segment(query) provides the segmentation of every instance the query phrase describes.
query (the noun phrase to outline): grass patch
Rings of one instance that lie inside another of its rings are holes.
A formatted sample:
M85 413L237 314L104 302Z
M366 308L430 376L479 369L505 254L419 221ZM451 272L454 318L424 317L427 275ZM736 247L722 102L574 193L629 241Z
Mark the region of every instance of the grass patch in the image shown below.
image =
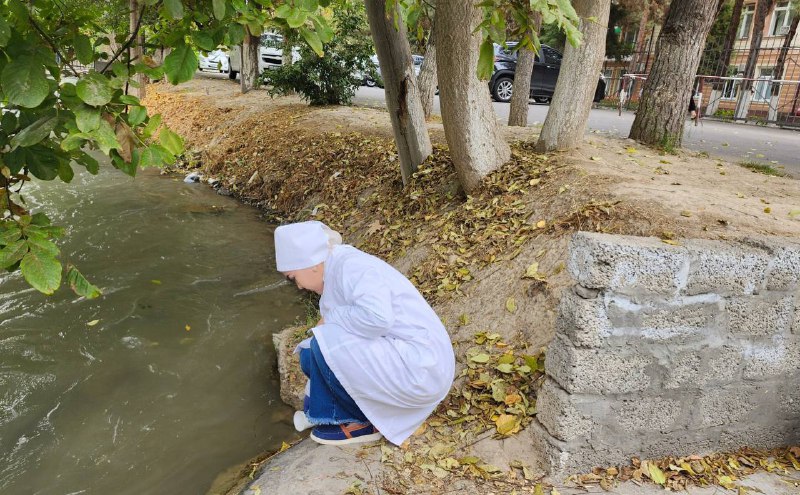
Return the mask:
M748 169L755 173L759 173L770 176L784 177L788 174L775 168L770 165L758 162L750 161L743 161L738 164L742 167Z

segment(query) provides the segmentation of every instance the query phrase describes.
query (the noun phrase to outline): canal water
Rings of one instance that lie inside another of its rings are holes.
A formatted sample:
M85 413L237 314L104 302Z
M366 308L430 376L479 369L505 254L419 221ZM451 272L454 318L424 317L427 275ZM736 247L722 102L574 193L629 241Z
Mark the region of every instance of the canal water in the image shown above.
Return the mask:
M97 177L81 172L72 183L27 184L23 192L29 206L48 214L55 224L69 227L61 244L63 262L73 262L105 295L92 301L76 297L66 286L49 298L29 288L19 274L0 273L0 494L204 494L219 472L294 438L290 409L281 403L271 334L294 321L303 312L297 289L281 282L274 264L271 229L256 210L219 195L203 185L187 184L146 169L134 180L107 166Z

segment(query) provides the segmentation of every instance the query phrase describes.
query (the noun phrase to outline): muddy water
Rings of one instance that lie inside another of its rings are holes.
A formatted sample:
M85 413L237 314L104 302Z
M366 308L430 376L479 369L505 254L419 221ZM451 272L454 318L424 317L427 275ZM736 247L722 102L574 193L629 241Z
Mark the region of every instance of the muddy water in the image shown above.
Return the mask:
M55 223L70 226L61 247L65 259L76 264L105 294L97 300L84 300L64 289L48 298L29 288L19 275L0 274L0 494L203 494L218 473L294 437L289 409L280 402L274 352L269 337L302 313L297 290L280 282L274 267L271 230L256 211L199 185L191 185L147 171L134 180L108 169L96 177L80 173L70 185L58 183L26 187L28 205L47 213Z

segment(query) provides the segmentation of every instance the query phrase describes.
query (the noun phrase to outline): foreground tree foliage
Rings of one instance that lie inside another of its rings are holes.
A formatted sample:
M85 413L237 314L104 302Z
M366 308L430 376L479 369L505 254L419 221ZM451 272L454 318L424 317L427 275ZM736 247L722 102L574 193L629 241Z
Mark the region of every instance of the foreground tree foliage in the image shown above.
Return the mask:
M36 0L25 3L19 0L0 0L0 270L20 271L30 285L45 294L52 294L61 284L64 275L74 292L85 297L98 297L100 290L89 283L74 266L61 264L59 247L54 242L65 230L52 225L46 215L29 211L20 192L31 179L72 181L76 164L95 175L101 166L89 152L96 150L107 156L114 167L133 177L138 168L172 163L183 150L183 140L162 123L159 115L149 116L139 99L129 93L140 73L157 80L165 77L174 84L192 79L197 68L196 49L207 51L241 42L246 28L259 34L266 24L295 28L317 53L322 54L322 42L331 31L318 9L326 0L240 2L228 0L202 0L185 7L181 0L143 0L131 33L116 38L108 32L126 32L130 14L127 2L112 1L98 5L78 0ZM132 58L130 48L138 35L146 31L150 44L172 48L161 65L147 57Z
M686 117L693 84L707 36L723 0L673 0L668 11L661 34L657 43L654 62L644 87L638 110L630 134L631 138L643 143L669 150L681 145Z

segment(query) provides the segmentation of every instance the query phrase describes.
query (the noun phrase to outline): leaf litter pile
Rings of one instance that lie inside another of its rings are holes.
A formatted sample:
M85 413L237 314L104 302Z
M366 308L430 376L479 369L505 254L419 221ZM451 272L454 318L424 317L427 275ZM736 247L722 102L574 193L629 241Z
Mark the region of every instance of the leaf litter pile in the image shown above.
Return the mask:
M559 235L577 230L658 236L657 225L651 233L636 225L636 218L652 224L639 208L591 188L593 178L576 178L575 169L559 162L557 155L536 154L531 143L519 142L512 144L512 161L488 176L481 188L469 197L462 196L446 147L438 145L405 187L401 184L393 141L383 136L308 130L299 123L308 110L296 106L274 110L268 120L257 114L236 125L235 133L226 133L222 144L191 157L182 165L190 167L204 166L206 173L218 177L240 199L266 209L277 222L316 218L341 231L349 243L392 262L415 250L425 253L412 266L408 276L432 304L459 293L481 267L516 258L528 241L542 234ZM478 333L462 357L462 372L449 396L408 443L399 449L382 444L382 459L399 474L391 482L402 492L425 478L444 487L451 476L467 478L535 494L558 494L556 489L536 483L528 467L516 460L508 473L469 454L469 446L488 436L503 437L513 435L529 424L535 414L535 393L543 373L544 351L531 355L519 350L526 346L506 344L498 334ZM737 486L740 494L750 493L735 481L756 469L775 471L798 469L796 450L762 452L748 450L729 456L638 461L627 467L602 469L570 479L579 486L598 485L607 490L619 481L651 481L673 490L693 485ZM196 143L221 132L218 125L203 125L204 106L180 105L173 118L180 115ZM532 266L526 276L541 281L544 277ZM517 305L510 297L505 306L513 314Z

